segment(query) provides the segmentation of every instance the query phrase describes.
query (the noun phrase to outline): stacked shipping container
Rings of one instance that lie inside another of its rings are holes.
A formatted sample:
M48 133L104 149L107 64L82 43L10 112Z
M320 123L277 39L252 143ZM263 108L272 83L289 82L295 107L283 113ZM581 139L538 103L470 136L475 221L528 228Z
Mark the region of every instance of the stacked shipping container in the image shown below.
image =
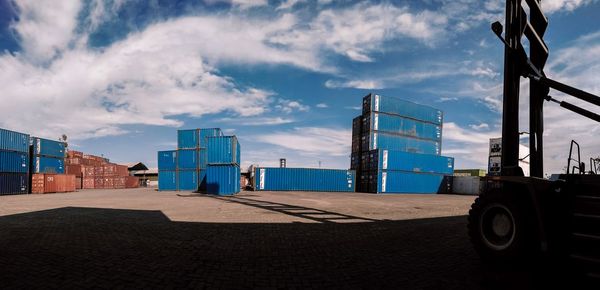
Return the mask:
M24 194L28 193L29 178L29 135L4 129L0 129L0 195L17 194Z
M206 138L207 144L207 156L206 185L206 191L211 194L226 195L232 195L240 192L240 180L241 176L240 163L240 146L236 136L223 136L219 137L210 137Z
M135 188L139 187L139 181L137 177L129 176L128 166L110 163L108 159L97 156L85 154L82 152L71 150L67 152L66 167L67 174L75 175L76 184L76 188L81 189L112 189Z
M363 114L353 119L352 138L351 168L357 171L359 191L378 193L434 193L446 190L444 174L452 174L453 166L453 159L441 156L442 126L443 115L441 111L433 108L402 100L373 94L369 94L363 98Z

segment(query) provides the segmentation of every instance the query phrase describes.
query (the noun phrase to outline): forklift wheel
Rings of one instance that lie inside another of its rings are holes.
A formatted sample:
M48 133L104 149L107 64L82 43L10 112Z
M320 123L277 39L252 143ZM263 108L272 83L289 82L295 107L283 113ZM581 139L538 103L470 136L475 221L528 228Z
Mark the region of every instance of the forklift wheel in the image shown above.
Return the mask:
M526 215L528 211L522 200L518 200L515 194L509 193L502 193L498 191L491 191L484 193L478 198L474 202L469 213L469 223L468 227L470 238L476 249L485 261L489 261L494 263L501 262L515 262L528 257L533 253L534 245L534 228L531 223L531 218Z

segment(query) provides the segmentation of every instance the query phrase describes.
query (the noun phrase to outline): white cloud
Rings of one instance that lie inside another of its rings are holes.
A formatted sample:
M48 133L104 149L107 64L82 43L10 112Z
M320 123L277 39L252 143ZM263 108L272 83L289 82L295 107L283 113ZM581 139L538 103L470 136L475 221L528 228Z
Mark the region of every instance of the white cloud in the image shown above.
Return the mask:
M468 126L474 130L478 131L486 129L486 130L489 129L489 125L486 123L482 123L478 124L472 124Z
M464 128L453 122L443 123L443 139L444 145L442 148L442 155L455 157L455 168L487 168L487 165L489 153L489 139L501 136L501 132L496 130L477 131Z
M325 103L320 103L315 106L318 108L328 108L329 106Z
M292 123L295 121L294 119L278 117L255 117L241 118L222 118L218 121L244 126L255 126L274 125L278 125Z
M300 3L306 2L306 0L285 0L275 9L278 10L287 10L294 7L296 5Z
M287 131L281 131L256 137L257 141L275 145L299 152L299 153L312 156L324 155L329 156L349 156L351 139L351 131L346 129L334 128L306 127L302 127Z
M456 101L459 99L456 97L441 97L436 101L439 102L443 102Z
M205 0L204 2L209 3L207 4L224 3L228 3L235 7L236 7L242 10L258 7L265 6L269 5L267 0Z
M304 112L309 111L310 107L306 105L304 105L297 101L288 100L284 99L279 99L276 104L275 107L276 109L281 111L287 114L289 114L295 111Z
M595 0L544 0L541 4L542 9L545 13L549 14L560 11L572 11L582 6L584 6L597 1Z
M325 82L325 87L330 88L346 88L369 89L375 89L382 88L383 86L382 82L377 80L353 80L343 81L329 80Z

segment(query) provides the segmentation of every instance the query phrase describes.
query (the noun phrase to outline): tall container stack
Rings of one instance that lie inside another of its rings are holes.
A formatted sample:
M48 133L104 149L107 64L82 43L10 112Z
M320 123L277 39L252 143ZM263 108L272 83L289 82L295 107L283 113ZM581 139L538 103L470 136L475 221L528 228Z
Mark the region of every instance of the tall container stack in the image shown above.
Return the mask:
M31 137L32 159L32 172L35 174L41 174L45 173L52 174L65 174L65 164L66 148L65 143L37 137Z
M19 194L27 194L29 190L29 135L4 129L0 129L0 195Z
M221 195L232 195L240 192L240 180L241 176L240 165L240 145L236 136L222 136L218 137L207 137L207 153L206 160L207 164L206 175L206 189L207 193Z
M76 175L76 189L113 189L136 188L139 186L139 178L129 175L128 166L112 163L107 159L100 156L96 156L77 151L70 150L67 152L66 167L67 174Z
M394 98L372 94L363 97L363 110L361 115L353 119L352 140L351 169L356 170L358 178L358 191L377 193L435 193L447 190L448 185L444 176L453 172L454 162L453 158L441 156L443 112L438 109Z

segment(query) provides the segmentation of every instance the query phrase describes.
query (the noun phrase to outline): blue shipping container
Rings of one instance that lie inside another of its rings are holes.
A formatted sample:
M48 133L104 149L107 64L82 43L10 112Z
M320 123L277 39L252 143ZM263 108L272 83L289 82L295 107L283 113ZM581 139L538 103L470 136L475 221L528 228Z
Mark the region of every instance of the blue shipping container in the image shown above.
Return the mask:
M439 110L428 106L417 104L412 102L390 97L373 94L369 94L363 98L363 115L367 115L371 112L382 112L401 116L440 125L443 123L443 113Z
M419 138L437 141L441 141L442 137L442 125L429 123L394 115L384 114L376 112L372 112L364 117L363 118L363 132L376 131L388 133L392 133L404 136Z
M14 151L23 152L29 152L29 135L0 128L0 150Z
M198 149L179 149L177 155L177 169L180 170L195 170L199 168L199 164L198 160L199 154Z
M240 176L241 174L239 165L208 165L206 172L206 183L207 193L211 194L224 195L232 195L238 193L240 190Z
M240 146L236 136L223 136L221 137L207 137L207 144L208 145L207 152L207 162L209 165L224 164L222 165L233 164L240 164Z
M65 143L63 142L55 141L36 137L32 137L31 140L33 148L33 155L43 156L63 158L66 156Z
M454 164L454 158L428 154L421 154L399 151L378 149L368 152L368 166L362 169L367 170L397 170L417 172L423 172L449 174L450 176L453 172Z
M371 131L361 137L361 146L363 151L369 151L377 149L384 149L402 151L415 153L440 155L441 149L441 142L437 141L427 140L401 136L381 132Z
M168 151L158 151L158 167L159 171L173 171L177 169L177 150L170 150Z
M172 191L177 190L176 171L159 171L158 176L158 189L161 191Z
M208 146L207 142L208 142L207 138L212 137L219 137L223 136L223 134L220 128L202 128L204 129L199 129L199 147L202 148L207 148Z
M0 151L0 172L25 173L29 173L29 154L25 152L9 151Z
M355 191L355 170L324 169L302 168L256 168L255 179L255 190L280 191L319 191L342 192L351 192Z
M189 129L187 130L178 130L177 132L178 140L177 138L178 142L177 148L180 149L194 149L199 147L199 142L198 129Z
M382 170L365 172L369 180L369 192L376 193L425 193L430 194L445 191L444 178L444 174L420 173L404 171Z
M28 187L29 179L27 173L0 173L0 195L19 194L26 194L29 192Z
M35 156L32 160L32 164L33 168L32 169L33 173L53 173L64 174L65 172L64 162L64 158L59 158L40 156Z
M178 170L177 173L177 190L184 191L197 191L198 189L198 171L196 170Z

